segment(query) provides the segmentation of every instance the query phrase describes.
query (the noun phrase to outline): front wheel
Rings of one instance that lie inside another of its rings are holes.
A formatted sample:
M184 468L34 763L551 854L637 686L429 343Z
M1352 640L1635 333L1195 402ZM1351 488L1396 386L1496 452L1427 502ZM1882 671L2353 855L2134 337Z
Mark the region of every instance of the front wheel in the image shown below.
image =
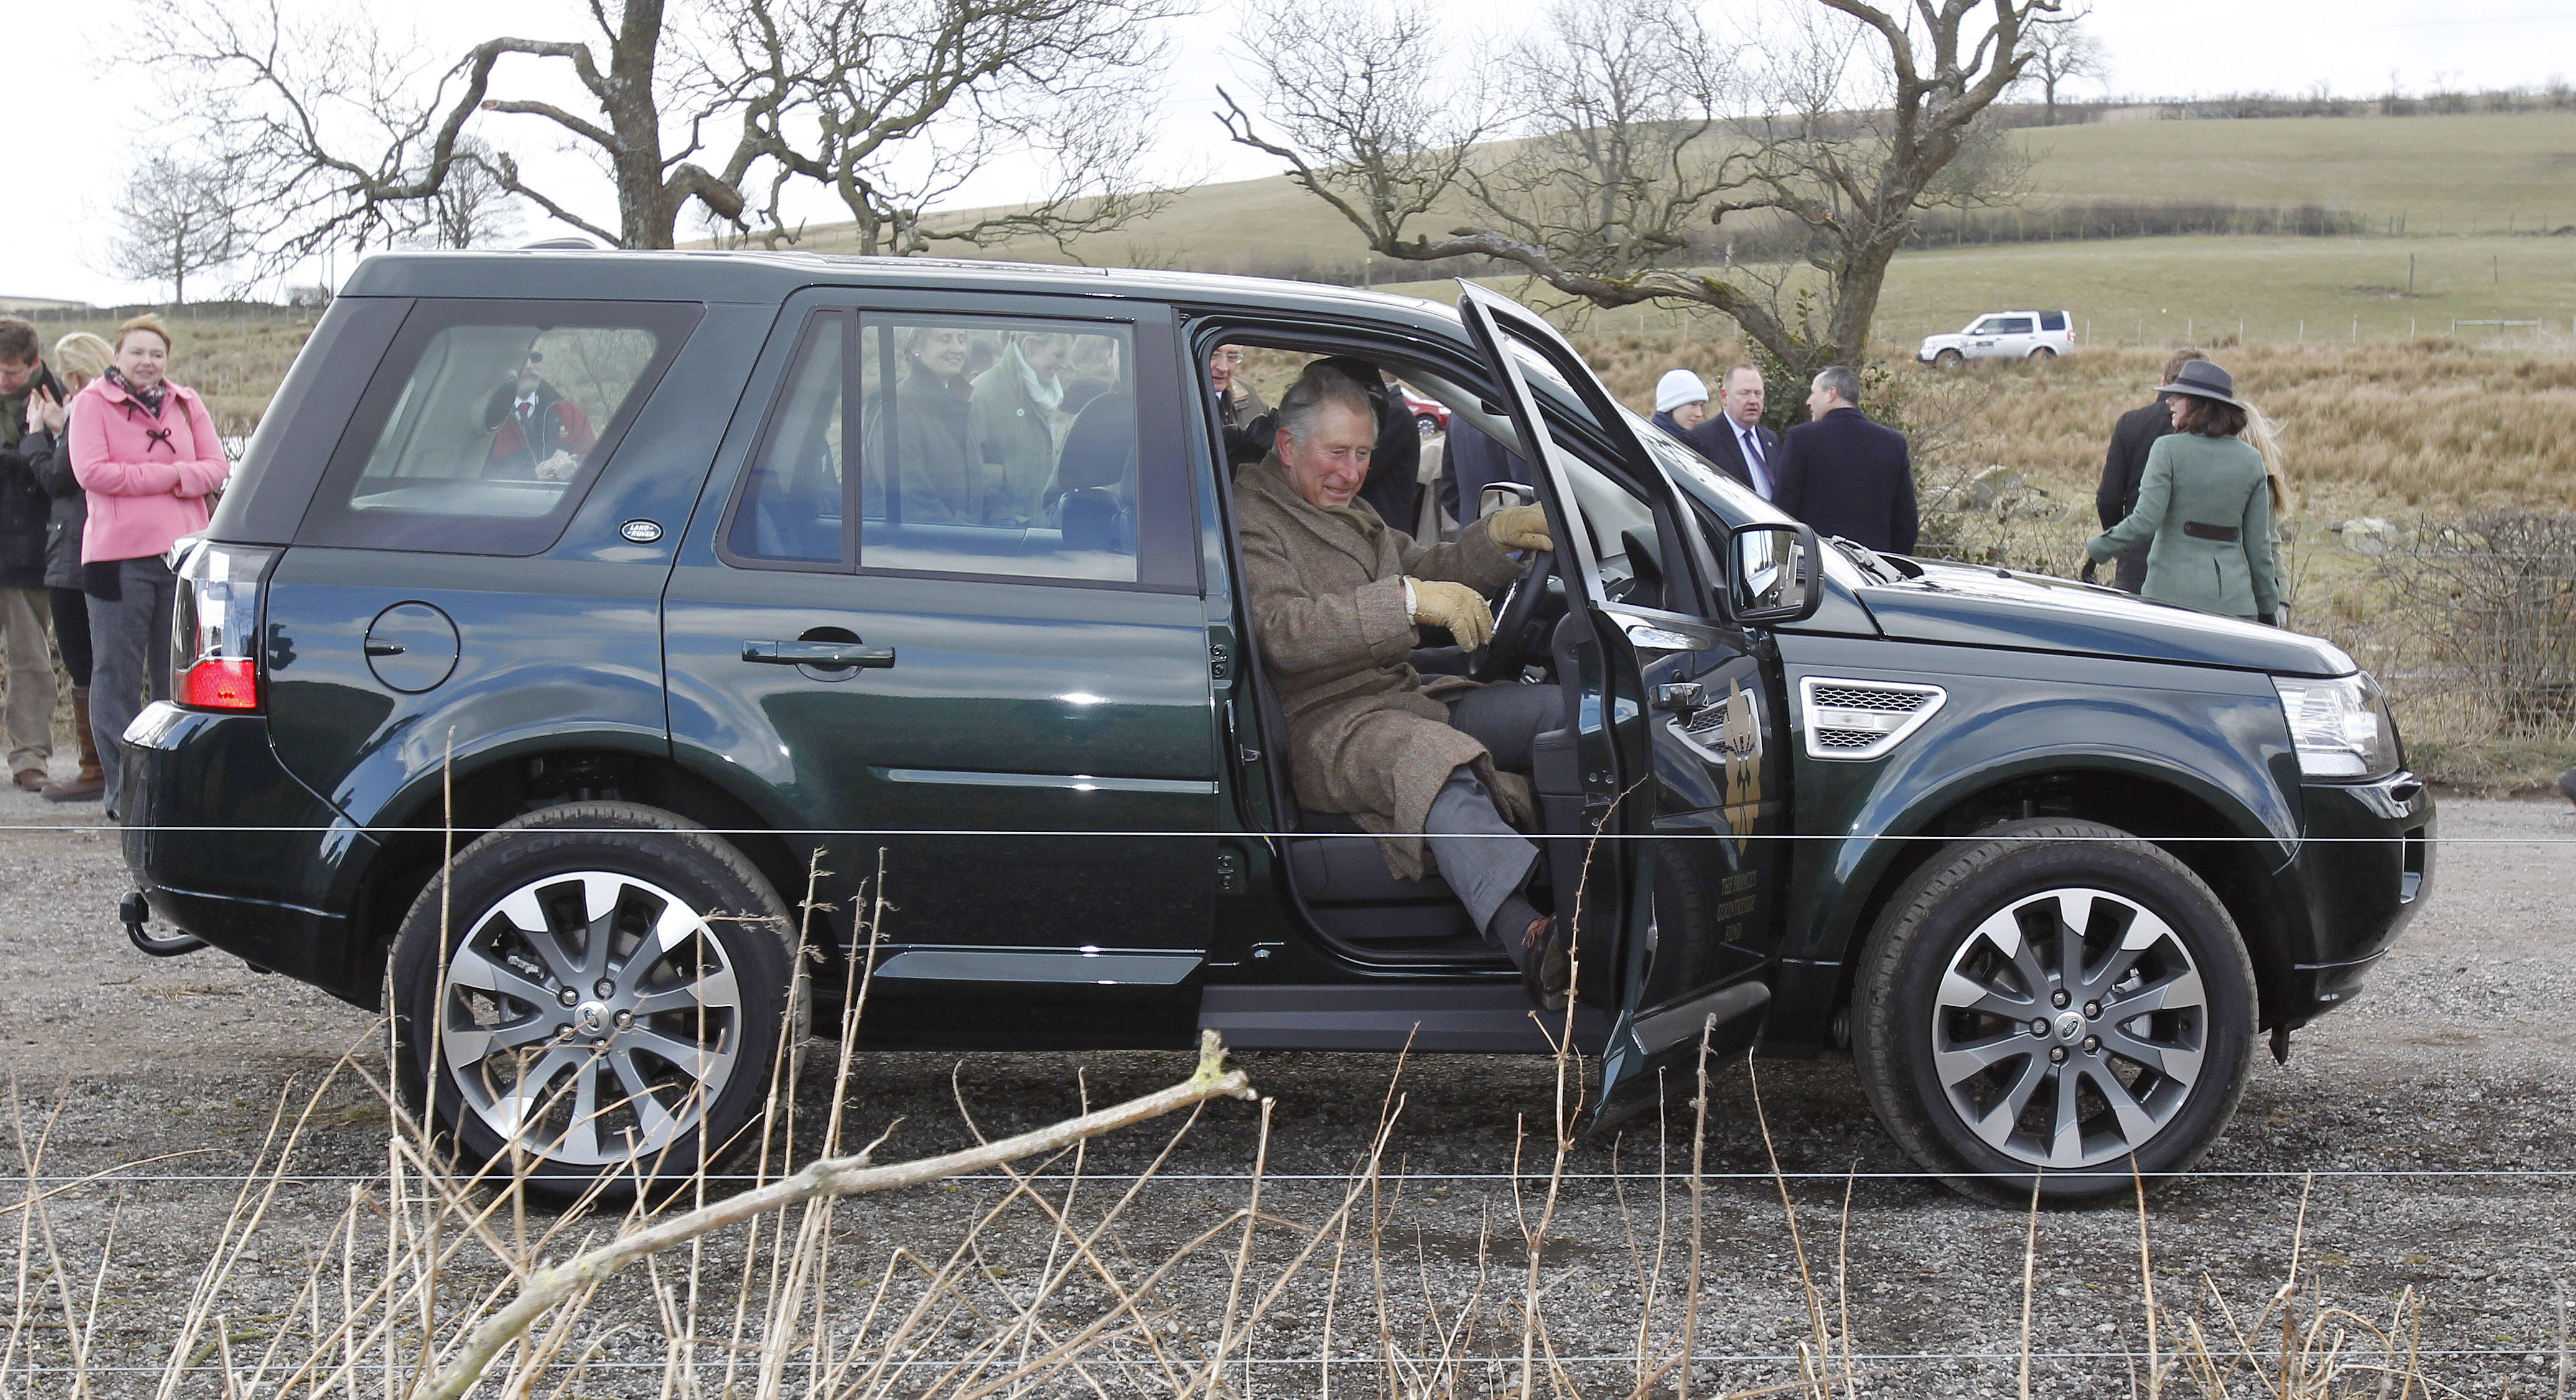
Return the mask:
M2260 1012L2250 962L2229 913L2199 877L2164 850L2108 826L2065 819L2001 824L1931 862L1901 887L1865 946L1854 994L1853 1025L1858 1074L1877 1114L1910 1155L1963 1193L2005 1203L2028 1202L2035 1170L2045 1198L2071 1204L2130 1190L2132 1165L2147 1175L2189 1169L2224 1130L2244 1090Z
M782 1037L802 1030L794 1024L792 927L772 884L729 843L669 813L631 803L593 802L549 807L496 828L458 853L446 901L435 878L414 903L397 935L392 971L399 1071L408 1102L470 1163L491 1163L499 1176L523 1165L533 1192L563 1201L608 1177L611 1193L685 1177L730 1155L763 1107Z
M1946 348L1936 353L1933 362L1936 368L1947 371L1956 370L1962 366L1965 358L1962 352L1955 348Z

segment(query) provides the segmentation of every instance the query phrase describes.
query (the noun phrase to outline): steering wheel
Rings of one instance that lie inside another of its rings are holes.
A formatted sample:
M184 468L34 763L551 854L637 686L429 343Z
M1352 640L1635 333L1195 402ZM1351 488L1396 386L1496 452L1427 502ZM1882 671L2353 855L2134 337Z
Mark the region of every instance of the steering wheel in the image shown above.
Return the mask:
M1554 567L1553 551L1538 551L1508 587L1496 612L1494 632L1487 645L1473 655L1470 672L1472 680L1486 683L1517 679L1523 668L1527 651L1527 635L1545 596L1547 580Z

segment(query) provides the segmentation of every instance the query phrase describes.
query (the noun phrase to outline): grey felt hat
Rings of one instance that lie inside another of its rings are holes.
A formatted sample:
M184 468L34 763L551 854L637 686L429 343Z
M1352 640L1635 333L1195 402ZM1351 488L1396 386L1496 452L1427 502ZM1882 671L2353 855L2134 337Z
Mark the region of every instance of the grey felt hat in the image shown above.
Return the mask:
M2206 398L2234 406L2243 406L2233 395L2233 377L2217 364L2204 360L2193 360L2185 363L2170 382L2157 386L2157 393L2180 393Z

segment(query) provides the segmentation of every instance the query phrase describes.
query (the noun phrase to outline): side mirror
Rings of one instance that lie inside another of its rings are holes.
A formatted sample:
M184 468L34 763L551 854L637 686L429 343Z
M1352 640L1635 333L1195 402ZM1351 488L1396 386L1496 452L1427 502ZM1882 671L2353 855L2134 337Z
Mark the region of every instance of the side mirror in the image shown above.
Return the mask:
M1728 595L1730 620L1740 624L1775 625L1804 621L1816 613L1823 599L1820 577L1819 543L1812 528L1804 524L1758 523L1735 527L1730 533Z
M1484 486L1480 492L1476 519L1480 519L1498 510L1520 505L1538 504L1539 498L1535 485L1516 482L1494 482Z

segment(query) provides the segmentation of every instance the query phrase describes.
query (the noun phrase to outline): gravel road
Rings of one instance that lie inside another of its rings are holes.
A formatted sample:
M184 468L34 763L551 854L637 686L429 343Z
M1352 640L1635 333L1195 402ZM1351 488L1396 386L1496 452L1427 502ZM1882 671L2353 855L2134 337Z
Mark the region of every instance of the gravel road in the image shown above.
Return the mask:
M2260 1056L2245 1103L2199 1179L2162 1187L2150 1211L2160 1301L2213 1333L2263 1310L2283 1283L2295 1241L2312 1296L2384 1323L2409 1300L2424 1372L2471 1395L2548 1394L2561 1383L2562 1289L2576 1289L2576 989L2575 848L2576 820L2565 803L2448 800L2435 899L2353 1005L2299 1035L2286 1067ZM64 1178L165 1153L197 1153L58 1196L49 1215L69 1270L86 1274L113 1212L117 1241L93 1366L101 1393L120 1393L115 1365L152 1366L238 1188L215 1177L244 1170L283 1098L301 1099L345 1050L370 1043L372 1017L216 954L156 962L130 951L113 916L124 879L113 831L30 829L98 816L12 792L0 797L0 1020L22 1144L51 1124L40 1173ZM1966 1396L2012 1393L2021 1347L2025 1218L1966 1202L1926 1182L1867 1178L1909 1169L1866 1110L1847 1059L1757 1064L1761 1101L1828 1303L1848 1306L1863 1393ZM1495 1293L1518 1297L1525 1260L1513 1220L1516 1146L1524 1199L1535 1202L1556 1067L1543 1059L1457 1059L1412 1064L1389 1156L1387 1244L1411 1305L1452 1308L1473 1289L1481 1246L1500 1260L1473 1351L1518 1355ZM1734 1066L1712 1093L1701 1377L1731 1390L1795 1377L1794 1347L1811 1330L1746 1071ZM880 1161L965 1146L951 1074L988 1135L1022 1129L1181 1078L1188 1065L1170 1054L858 1056L848 1113L866 1137L900 1117ZM1641 1307L1630 1230L1655 1231L1652 1127L1616 1145L1587 1141L1574 1153L1544 1259L1550 1339L1561 1356L1627 1356ZM2039 1218L2030 1323L2036 1394L2128 1394L2143 1334L2134 1212L2108 1209ZM1392 1057L1261 1053L1239 1059L1275 1104L1262 1209L1292 1222L1324 1218L1378 1121ZM243 1276L292 1281L359 1179L382 1173L386 1114L365 1089L346 1083L327 1092L297 1161L318 1180L282 1192ZM1243 1201L1259 1112L1231 1101L1211 1108L1149 1186L1121 1240L1149 1257ZM901 1243L938 1257L1000 1188L981 1179L844 1205L837 1228L862 1251ZM1284 1310L1249 1339L1257 1392L1310 1393L1324 1331L1319 1299ZM1166 1139L1150 1126L1093 1147L1090 1172L1141 1170ZM1346 1293L1329 1335L1337 1355L1373 1346ZM1623 1388L1624 1362L1569 1362L1585 1394ZM608 1370L587 1394L655 1394L659 1376ZM1177 1295L1222 1303L1223 1259L1176 1284ZM798 1102L810 1122L830 1100L829 1066L816 1057ZM1847 1305L1833 1295L1847 1171L1858 1171L1847 1214ZM660 1355L650 1319L602 1357ZM1675 1105L1671 1166L1688 1168L1685 1109ZM1337 1385L1376 1394L1382 1372L1337 1371ZM1503 1373L1468 1368L1460 1393L1485 1394ZM1285 1259L1295 1239L1284 1229L1256 1253Z

